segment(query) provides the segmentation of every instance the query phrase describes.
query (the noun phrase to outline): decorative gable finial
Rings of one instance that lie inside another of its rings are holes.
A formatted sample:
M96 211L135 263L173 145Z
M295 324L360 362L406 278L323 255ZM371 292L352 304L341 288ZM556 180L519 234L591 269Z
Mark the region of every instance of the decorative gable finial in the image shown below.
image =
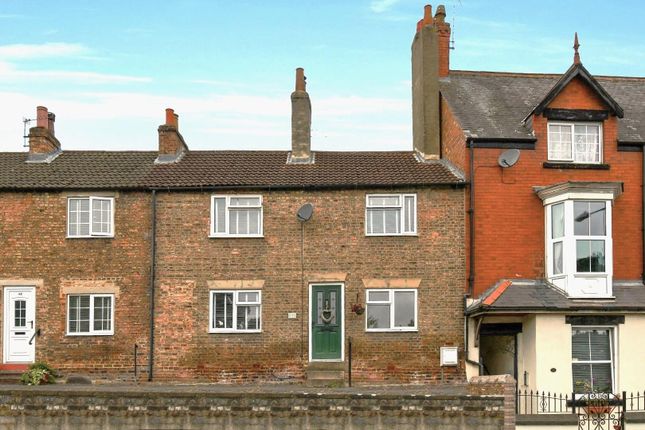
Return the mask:
M573 63L576 64L581 64L580 57L578 50L578 49L580 45L578 41L578 36L576 31L575 33L573 49L574 47L574 56Z

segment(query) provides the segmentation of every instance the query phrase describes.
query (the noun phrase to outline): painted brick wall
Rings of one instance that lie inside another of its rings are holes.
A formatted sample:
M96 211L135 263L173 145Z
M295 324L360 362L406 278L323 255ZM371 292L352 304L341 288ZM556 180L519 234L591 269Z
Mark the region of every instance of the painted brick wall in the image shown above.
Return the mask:
M135 343L141 345L144 354L148 339L148 292L150 241L150 196L144 193L115 193L115 237L108 239L66 239L67 195L88 195L84 193L53 193L1 193L0 198L0 278L5 286L9 280L41 280L43 284L37 287L36 300L37 311L36 322L42 334L36 341L36 359L45 361L65 373L75 372L126 376L131 374L133 365L133 347ZM66 336L66 306L65 287L96 292L109 288L116 289L115 336Z
M477 296L502 278L538 278L544 276L544 209L541 201L534 193L533 186L542 186L567 181L620 181L624 183L624 193L614 201L613 217L614 263L614 279L640 279L642 271L642 243L640 239L642 226L641 188L642 180L642 153L632 152L617 152L617 121L614 116L603 122L603 162L610 165L610 170L596 170L548 169L543 167L543 162L547 161L547 119L539 115L532 120L536 141L535 150L522 150L518 163L511 168L501 169L496 162L503 149L476 149L475 160L475 202L476 244L475 269L476 275L475 292ZM553 101L549 107L575 109L604 109L602 102L584 82L574 79ZM459 144L465 147L465 141L445 139L445 145ZM461 159L455 148L446 154L455 153ZM464 159L469 162L468 153Z
M304 291L304 314L301 275L301 227L294 214L306 202L314 203L314 217L305 225L304 250L305 279L315 279L318 273L347 273L345 297L346 334L353 338L354 378L359 381L374 380L417 382L464 379L462 367L441 370L439 366L439 346L448 345L463 346L462 306L464 259L463 238L463 189L437 188L414 190L379 190L383 192L418 192L418 237L364 237L365 190L301 192L274 191L262 193L264 212L264 238L208 238L211 193L162 193L158 195L157 308L156 379L197 378L214 381L243 381L302 376L307 362L308 346L308 291ZM355 302L365 303L364 278L422 278L418 295L419 333L365 333L365 315L357 316L350 309ZM208 280L263 279L262 334L208 334L209 294ZM297 312L297 319L287 319L287 312Z

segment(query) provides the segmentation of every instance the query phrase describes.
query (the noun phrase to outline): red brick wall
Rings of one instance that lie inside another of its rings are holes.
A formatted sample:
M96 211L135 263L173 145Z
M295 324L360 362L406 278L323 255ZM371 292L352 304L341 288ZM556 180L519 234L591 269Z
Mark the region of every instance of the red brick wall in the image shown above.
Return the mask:
M42 334L36 341L36 359L44 361L67 374L72 372L131 376L133 368L133 347L135 343L141 345L143 355L148 343L148 311L150 204L149 194L120 192L115 194L115 237L96 239L66 239L67 205L67 193L1 193L0 199L0 279L39 279L43 281L36 293L36 320ZM115 336L66 336L66 297L60 293L63 285L85 285L97 281L112 284L119 289L115 310ZM0 325L3 322L0 305Z
M308 293L305 289L305 313L301 311L300 226L294 214L303 203L312 202L315 208L313 217L305 226L305 277L322 272L348 273L345 285L346 335L353 338L354 378L359 381L374 380L417 382L445 380L465 378L462 367L442 370L439 366L439 347L447 345L463 346L462 300L464 263L463 234L463 191L449 188L410 190L418 193L418 237L364 237L365 190L298 192L278 191L262 192L264 212L264 238L208 238L210 215L210 193L160 193L158 199L157 348L155 374L158 379L197 378L212 381L245 381L286 376L301 377L306 366L308 350L307 322L302 333L302 316L307 321ZM358 316L351 312L351 304L365 302L364 278L422 278L418 294L418 333L365 333L365 315ZM261 279L265 281L262 291L262 334L208 334L209 294L208 280ZM297 320L287 319L287 312L297 312Z
M641 234L642 222L641 189L642 180L641 153L617 152L617 121L614 116L603 122L603 161L610 165L610 170L545 169L542 162L547 161L547 120L539 115L533 119L533 128L537 139L535 150L522 150L520 159L514 167L503 169L497 165L497 158L503 149L476 149L475 162L476 277L476 296L502 278L536 278L544 276L544 209L541 201L531 188L566 181L624 181L624 193L615 200L613 213L614 279L637 279L641 277L642 267L642 247ZM595 93L583 82L574 79L548 107L576 109L601 109L605 108Z

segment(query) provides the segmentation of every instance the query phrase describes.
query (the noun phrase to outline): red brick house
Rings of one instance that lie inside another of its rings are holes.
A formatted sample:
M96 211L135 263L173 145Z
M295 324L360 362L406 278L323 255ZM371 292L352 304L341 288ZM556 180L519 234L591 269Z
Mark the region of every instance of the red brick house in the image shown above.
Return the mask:
M442 158L448 158L464 172L469 185L466 194L467 222L465 230L467 257L467 346L465 357L469 374L514 374L520 388L561 392L641 390L645 383L640 366L645 352L636 340L645 327L643 191L645 127L645 78L592 75L581 63L578 40L575 35L572 66L562 74L512 73L449 70L449 28L441 5L433 18L428 5L424 19L418 25L413 51L422 52L423 61L413 61L413 94L416 137L432 133Z
M159 132L159 152L66 151L54 134L54 115L38 107L38 124L30 130L28 153L0 153L0 275L3 367L9 370L40 359L65 372L109 378L133 378L135 350L140 376L153 380L196 380L218 382L272 381L312 379L323 384L343 379L348 368L350 337L353 378L358 381L431 382L465 379L465 371L455 352L463 347L463 278L465 264L464 243L464 179L458 168L434 153L425 159L414 152L312 152L310 145L311 106L300 68L292 96L292 151L191 151L179 132L177 116L169 109Z

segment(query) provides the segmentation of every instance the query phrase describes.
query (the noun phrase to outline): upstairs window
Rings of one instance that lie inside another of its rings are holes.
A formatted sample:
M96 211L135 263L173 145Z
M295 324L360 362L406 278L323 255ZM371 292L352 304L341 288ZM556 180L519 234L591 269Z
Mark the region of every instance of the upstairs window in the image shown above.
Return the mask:
M211 237L262 237L263 231L263 221L262 196L219 196L217 195L212 197L211 217Z
M366 235L371 236L410 235L415 235L417 231L416 218L416 194L382 194L380 195L366 195Z
M113 237L114 225L114 198L108 197L98 197L90 196L88 197L72 197L68 198L68 237L82 238L95 237Z
M548 124L548 157L549 161L569 162L577 163L598 164L602 162L602 126L598 123L554 123L552 122Z
M611 200L565 200L546 206L547 220L546 242L547 268L549 280L566 291L573 297L607 296L612 272Z

